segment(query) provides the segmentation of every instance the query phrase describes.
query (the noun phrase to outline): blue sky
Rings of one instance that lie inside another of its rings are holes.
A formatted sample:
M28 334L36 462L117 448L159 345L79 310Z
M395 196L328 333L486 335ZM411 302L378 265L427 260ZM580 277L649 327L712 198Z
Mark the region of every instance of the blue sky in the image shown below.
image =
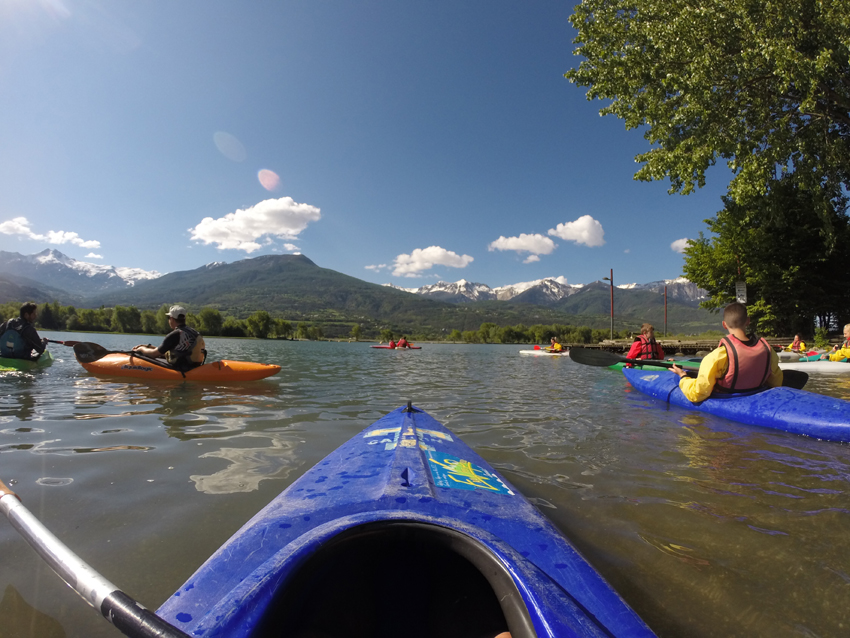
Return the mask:
M5 0L0 5L0 248L29 255L51 247L81 261L165 272L193 269L210 262L300 251L321 266L369 281L410 287L461 279L499 286L554 276L579 284L601 279L613 268L616 285L681 276L683 259L671 244L705 230L704 220L719 211L729 177L719 170L709 174L707 187L690 196L668 195L669 182L634 182L635 156L649 147L639 131L626 131L621 120L598 116L599 105L562 77L575 63L570 2L442 1L249 1Z

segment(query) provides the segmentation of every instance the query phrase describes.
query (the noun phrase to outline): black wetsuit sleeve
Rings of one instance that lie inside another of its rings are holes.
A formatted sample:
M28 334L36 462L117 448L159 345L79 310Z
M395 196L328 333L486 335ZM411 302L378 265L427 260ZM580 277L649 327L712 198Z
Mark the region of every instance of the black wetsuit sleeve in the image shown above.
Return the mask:
M29 346L40 354L44 353L45 347L33 324L27 323L23 328L20 335Z
M175 330L166 335L162 343L158 348L159 352L163 355L175 348L179 343L180 339L179 330Z

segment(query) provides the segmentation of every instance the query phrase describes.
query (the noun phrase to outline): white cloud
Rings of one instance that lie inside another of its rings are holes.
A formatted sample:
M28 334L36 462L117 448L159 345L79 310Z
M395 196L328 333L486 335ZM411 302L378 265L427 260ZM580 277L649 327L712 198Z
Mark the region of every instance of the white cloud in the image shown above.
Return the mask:
M457 268L464 268L474 260L470 255L460 255L438 246L431 246L424 249L414 249L411 254L402 254L395 257L393 275L397 276L414 277L420 272L439 265Z
M555 243L549 238L540 234L526 234L522 233L517 237L506 237L502 236L488 245L488 250L491 251L497 250L502 251L512 250L518 252L527 252L532 254L524 263L528 263L532 261L539 261L538 254L549 255L556 247Z
M685 249L690 241L688 238L683 238L675 241L671 243L670 247L674 252L683 253Z
M585 215L572 222L560 223L555 228L548 231L548 235L552 235L564 240L571 241L591 247L597 247L605 244L604 237L604 231L601 224L590 215Z
M86 258L103 259L103 256L101 255L96 254L92 252L84 256Z
M377 272L387 268L387 264L380 264L376 265L369 265L365 266L365 269L375 271Z
M95 249L100 247L100 242L95 240L83 240L76 232L62 231L48 231L46 235L35 233L30 227L30 222L24 217L19 217L0 223L0 233L11 235L20 235L31 240L44 241L50 244L60 245L68 243L85 248Z
M531 254L522 262L527 264L528 263L538 262L540 261L540 257L535 254Z
M261 248L260 239L265 237L265 245L272 243L271 235L283 239L296 239L309 223L320 219L320 209L308 204L299 204L289 197L265 200L247 209L241 209L217 219L206 217L196 226L190 229L192 239L207 244L216 244L219 249L236 249L251 253Z
M624 252L626 254L630 253L630 249L625 249Z

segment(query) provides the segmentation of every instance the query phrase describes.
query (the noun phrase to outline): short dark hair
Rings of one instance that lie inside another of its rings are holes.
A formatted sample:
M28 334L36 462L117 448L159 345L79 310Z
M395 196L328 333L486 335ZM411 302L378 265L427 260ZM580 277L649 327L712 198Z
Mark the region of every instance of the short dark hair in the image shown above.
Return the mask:
M743 304L738 302L733 302L725 307L723 316L723 320L729 329L743 329L746 325L748 317L747 307Z
M32 302L25 302L20 308L20 317L22 318L26 315L36 311L38 307L36 303Z

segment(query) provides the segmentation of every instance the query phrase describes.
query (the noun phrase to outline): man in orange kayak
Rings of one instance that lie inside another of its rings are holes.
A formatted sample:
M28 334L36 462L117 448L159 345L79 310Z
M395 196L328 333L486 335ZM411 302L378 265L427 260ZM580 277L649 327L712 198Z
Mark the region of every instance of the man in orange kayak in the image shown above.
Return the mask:
M203 364L207 354L203 337L193 328L186 325L186 312L183 307L174 305L170 308L167 314L169 325L172 330L168 333L159 347L154 347L150 345L138 345L132 350L144 356L154 358L165 358L175 369L184 372Z

